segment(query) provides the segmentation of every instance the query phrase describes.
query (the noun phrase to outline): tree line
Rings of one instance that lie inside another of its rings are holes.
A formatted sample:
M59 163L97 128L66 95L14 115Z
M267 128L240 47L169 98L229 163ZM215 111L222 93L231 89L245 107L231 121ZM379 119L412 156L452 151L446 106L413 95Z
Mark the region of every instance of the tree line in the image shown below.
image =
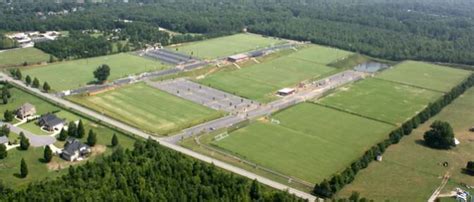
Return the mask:
M84 9L80 11L61 16L49 16L45 19L36 16L35 12L61 9L63 7L67 9L78 5L72 4L60 4L56 5L46 4L14 4L7 6L0 6L0 18L5 20L0 21L0 30L86 30L90 29L109 30L128 27L128 38L142 42L149 41L166 43L166 36L159 39L149 33L156 33L157 26L183 33L197 33L204 34L206 38L238 32L247 27L250 31L267 35L306 41L332 46L390 60L401 60L410 59L474 65L474 35L470 34L474 31L473 13L470 8L474 6L473 1L463 0L452 2L428 0L412 2L407 0L397 1L379 0L357 1L346 0L336 1L310 0L294 1L285 0L273 1L262 1L246 0L242 1L220 0L197 1L193 2L177 0L137 0L127 4L87 4L81 5ZM123 19L133 21L133 23L123 23ZM146 3L145 7L138 3ZM194 35L187 35L181 39Z
M133 150L125 150L119 147L109 156L94 162L87 162L81 166L70 166L66 175L53 180L43 181L31 184L25 189L14 191L9 189L4 183L0 184L0 201L73 201L79 199L89 201L213 201L304 201L283 191L276 191L263 186L256 181L251 181L245 178L225 172L212 165L195 160L161 146L153 140L136 141Z
M432 117L438 114L443 108L451 103L455 99L464 93L465 91L474 86L474 74L471 74L469 78L465 80L445 94L440 98L434 102L429 104L426 108L409 120L404 123L398 128L392 131L389 135L387 139L377 144L367 151L357 160L341 172L334 175L329 179L326 179L314 186L313 193L314 195L325 198L330 198L347 184L350 184L354 179L356 174L362 169L366 168L377 156L381 155L385 152L386 148L393 144L397 144L403 136L410 135L413 129L416 129L419 125L424 123Z

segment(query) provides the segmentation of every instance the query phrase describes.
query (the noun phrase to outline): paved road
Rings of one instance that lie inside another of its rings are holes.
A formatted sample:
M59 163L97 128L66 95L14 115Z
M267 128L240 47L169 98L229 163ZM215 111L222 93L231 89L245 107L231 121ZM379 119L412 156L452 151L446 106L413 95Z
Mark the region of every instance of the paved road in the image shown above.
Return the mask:
M276 189L282 190L286 190L290 193L302 198L307 199L314 202L317 198L312 195L287 186L264 177L255 174L240 168L190 150L169 142L164 141L140 130L108 117L86 108L50 94L43 93L40 90L31 88L27 86L22 82L11 78L3 73L0 73L0 75L3 79L22 87L35 94L51 101L86 114L111 125L146 139L150 138L158 141L161 145L205 162L214 164L216 166L221 168L252 179L256 179L260 182Z
M29 139L30 143L31 146L36 147L40 147L52 144L55 142L56 142L56 138L52 137L48 135L37 135L30 132L19 127L13 125L9 123L0 122L0 124L1 126L6 125L10 128L10 131L14 133L19 134L22 132L23 132L25 136Z
M314 82L305 88L299 89L297 93L283 98L267 104L262 105L246 112L242 113L228 115L219 119L201 124L184 130L182 132L172 136L161 138L163 140L171 143L176 144L181 140L201 133L219 129L226 128L233 125L248 119L254 119L263 116L269 115L275 112L308 100L317 98L324 95L328 91L337 87L363 78L366 73L357 72L352 70L348 70Z

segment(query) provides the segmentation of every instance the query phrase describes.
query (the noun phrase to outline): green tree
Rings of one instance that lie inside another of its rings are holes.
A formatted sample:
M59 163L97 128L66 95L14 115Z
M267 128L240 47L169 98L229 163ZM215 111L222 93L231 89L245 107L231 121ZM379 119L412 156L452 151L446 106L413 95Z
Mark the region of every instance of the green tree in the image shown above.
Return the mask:
M55 62L54 56L52 55L50 55L49 59L49 63L51 63Z
M13 121L14 117L13 112L8 110L7 109L4 113L4 119L6 122L10 122Z
M67 139L68 135L67 131L66 131L63 129L62 128L57 138L57 140L61 141L65 141Z
M455 146L454 135L453 129L452 128L448 122L439 121L435 121L430 127L431 129L424 134L424 138L426 145L427 145L433 148L440 149L449 149Z
M83 138L85 135L85 130L82 120L79 120L79 122L77 126L76 135L77 138Z
M8 85L4 85L2 88L2 96L6 96L7 98L11 98L11 94L7 86Z
M48 146L46 146L44 150L44 157L43 157L45 162L47 163L51 162L51 161L53 157L53 153L50 147Z
M465 169L466 172L471 175L474 175L474 161L468 161L468 162Z
M32 81L30 76L28 74L25 79L25 81L28 86L32 84L31 83Z
M23 178L27 177L28 173L28 168L26 163L24 159L22 157L21 161L20 170L20 176Z
M262 195L259 183L258 182L256 179L254 179L251 184L250 189L249 195L250 195L251 200L255 201L259 201L262 197Z
M114 132L114 134L111 140L111 145L114 147L118 145L119 143L119 141L117 136Z
M100 66L93 72L94 77L97 79L98 83L104 83L106 81L110 74L110 67L108 65L104 64Z
M313 193L318 196L324 198L331 198L333 194L329 183L327 180L322 180L324 181L319 184L316 184L313 190Z
M29 139L25 136L23 132L20 132L19 137L20 135L20 149L23 150L28 150L28 149L30 145Z
M31 86L34 88L39 88L40 84L39 80L35 77Z
M4 105L8 104L9 101L7 96L6 95L2 95L2 102Z
M77 132L77 128L76 124L72 121L71 121L68 126L68 136L71 137L76 137Z
M5 124L1 127L0 128L0 137L3 136L9 137L10 132L10 128Z
M7 157L8 155L7 149L5 145L4 144L0 144L0 159L3 159Z
M51 89L50 85L46 82L45 81L43 85L43 89L45 92L49 92Z
M94 130L90 129L88 135L87 140L87 144L92 147L95 146L97 139L96 134L92 131Z

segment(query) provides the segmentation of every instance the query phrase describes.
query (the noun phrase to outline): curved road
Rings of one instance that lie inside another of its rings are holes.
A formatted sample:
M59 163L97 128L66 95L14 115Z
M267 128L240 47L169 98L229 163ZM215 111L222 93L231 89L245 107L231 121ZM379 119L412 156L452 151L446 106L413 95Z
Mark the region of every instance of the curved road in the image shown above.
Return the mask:
M269 179L255 174L240 168L212 158L182 147L162 140L140 130L108 117L86 108L50 94L44 93L37 89L31 88L27 86L22 82L18 80L15 80L3 73L0 73L0 76L5 80L20 86L37 95L64 106L73 109L107 123L128 132L139 136L146 139L150 138L158 141L161 145L205 162L214 164L216 166L221 168L252 179L255 179L264 184L280 190L286 190L290 193L307 200L311 201L315 201L316 197L308 193L300 191Z

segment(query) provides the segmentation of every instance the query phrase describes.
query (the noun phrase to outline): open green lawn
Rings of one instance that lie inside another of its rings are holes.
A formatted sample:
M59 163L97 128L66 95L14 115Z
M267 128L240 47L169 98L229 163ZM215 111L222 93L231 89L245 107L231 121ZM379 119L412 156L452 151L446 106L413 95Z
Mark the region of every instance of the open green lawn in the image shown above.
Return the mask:
M474 177L469 176L462 173L462 168L466 167L467 161L474 160L474 142L472 142L474 133L468 131L470 127L474 127L474 88L472 88L448 106L439 114L426 123L422 125L409 136L404 137L397 145L390 146L385 153L382 162L374 162L370 164L368 168L363 170L357 175L356 179L352 184L345 187L339 194L339 196L349 196L353 190L360 192L362 196L378 201L382 201L386 199L393 201L426 201L437 187L441 184L441 176L444 176L447 171L451 177L450 180L442 193L447 193L457 187L466 188L460 184L474 185ZM462 143L450 151L432 149L422 145L424 132L428 130L430 124L435 120L439 120L448 121L453 128L457 139ZM450 165L446 168L440 165L444 162L448 162ZM474 190L467 190L472 193Z
M43 148L31 148L26 151L21 151L14 149L8 151L8 158L0 160L0 179L9 186L13 188L25 188L29 182L34 182L48 178L53 178L67 171L68 170L53 171L49 169L46 164L39 161L43 156ZM29 102L35 106L39 114L54 111L59 111L55 114L61 118L71 121L82 120L86 130L93 129L97 136L97 145L107 146L104 154L110 154L113 149L109 147L113 134L117 134L118 139L121 146L127 148L132 148L135 141L136 140L124 134L99 124L84 117L75 114L53 105L21 90L16 88L11 88L10 90L12 97L7 105L0 105L0 112L2 115L5 110L12 110L16 109L25 102ZM15 176L15 174L19 172L21 158L25 158L29 169L29 174L26 179L22 179ZM26 125L26 127L20 126L26 129L31 129L34 134L39 128L32 122ZM9 139L12 140L17 139L18 135L11 133ZM62 147L65 142L57 142L55 145ZM65 162L56 157L55 158L56 162L64 163ZM87 133L85 137L80 140L85 142L87 138Z
M395 127L390 125L356 116L310 103L302 103L276 114L272 118L280 121L280 124L260 121L233 132L227 137L219 141L213 141L211 144L235 153L248 160L286 175L295 177L313 183L318 182L345 168L354 160L362 155L368 148L387 137L387 133Z
M295 53L290 56L292 58L298 59L321 64L326 65L330 63L333 63L348 57L349 56L353 54L352 52L342 50L330 47L328 47L317 45L312 44L307 48L301 50Z
M44 62L49 61L50 55L45 53L42 51L38 49L32 47L30 48L21 48L17 49L7 50L0 52L0 68L1 66L5 66L22 65L25 61L29 64Z
M282 40L278 40L274 38L266 37L254 34L247 33L245 34L238 34L216 38L211 39L202 41L187 43L181 45L176 47L169 47L170 49L175 50L182 53L204 59L212 59L229 56L236 54L258 49L285 42Z
M47 81L53 89L58 91L63 90L74 89L95 81L93 74L93 72L99 65L106 64L110 66L111 72L109 80L113 80L131 75L154 70L159 70L167 68L168 66L159 62L141 57L125 53L78 60L56 63L41 67L37 67L24 70L23 74L24 76L29 75L32 77L36 77L42 82Z
M312 48L304 48L299 51L271 59L258 64L249 65L240 69L234 68L229 71L221 71L210 75L205 78L198 81L203 84L245 97L251 99L264 102L270 100L277 90L286 87L291 87L296 85L300 82L304 80L317 78L332 72L336 71L336 69L314 62L313 57L306 52L312 52Z
M163 135L207 121L214 119L222 115L222 113L199 105L159 90L142 83L139 83L93 96L80 96L70 97L71 100L93 109L146 131Z
M382 80L369 78L341 88L334 93L318 101L320 103L364 116L396 124L400 124L412 117L427 106L431 102L442 96L441 93L425 89L417 88Z
M451 89L469 76L472 72L465 70L445 67L427 63L412 61L406 61L401 63L390 69L383 72L376 77L383 79L402 83L416 86L429 89L445 92L447 92Z

